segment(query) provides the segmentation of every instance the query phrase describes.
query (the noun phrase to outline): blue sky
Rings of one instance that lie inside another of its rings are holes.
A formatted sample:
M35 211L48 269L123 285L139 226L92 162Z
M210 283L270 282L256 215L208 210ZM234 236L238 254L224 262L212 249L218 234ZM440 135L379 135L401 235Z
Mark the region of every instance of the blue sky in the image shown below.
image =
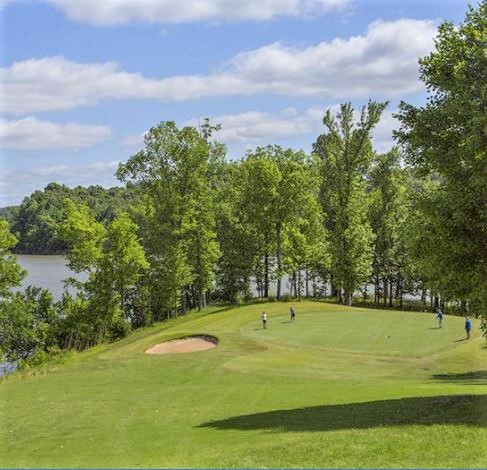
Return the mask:
M389 108L374 135L376 148L383 152L392 146L391 132L395 124L391 114L401 99L417 104L425 102L424 88L418 80L417 58L432 50L437 24L446 19L458 23L464 18L468 2L460 0L112 0L0 0L1 29L0 80L0 206L20 203L25 196L53 181L74 185L101 184L108 187L117 183L113 175L117 162L124 161L140 148L144 131L163 120L174 120L180 125L196 125L199 119L208 116L223 126L217 138L227 144L229 158L239 158L247 149L263 144L274 143L309 150L320 131L324 110L347 100L359 106L371 99L390 100Z

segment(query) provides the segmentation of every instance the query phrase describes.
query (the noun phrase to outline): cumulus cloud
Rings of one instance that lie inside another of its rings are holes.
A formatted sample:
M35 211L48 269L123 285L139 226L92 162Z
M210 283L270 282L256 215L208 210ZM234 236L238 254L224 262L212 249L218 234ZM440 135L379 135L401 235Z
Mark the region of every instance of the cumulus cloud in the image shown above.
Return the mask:
M319 16L332 11L343 11L351 5L352 0L204 0L108 0L44 0L62 11L72 20L98 25L116 25L137 22L162 23L166 24L177 23L211 21L216 22L239 21L265 21L280 17L310 17Z
M34 117L28 117L20 120L11 121L0 119L0 147L6 149L29 150L34 150L62 148L78 149L91 146L109 138L112 134L111 130L108 126L79 124L75 123L56 123L40 120Z
M42 189L49 183L53 181L73 187L79 185L85 186L94 185L100 185L106 187L111 187L119 184L114 174L119 163L118 161L111 161L109 162L98 162L84 166L71 166L63 165L22 169L0 169L0 206L14 205L20 203L25 196L31 194L34 190Z
M266 142L271 142L275 140L290 138L306 134L311 132L319 128L323 114L323 109L319 108L309 108L301 113L294 108L288 108L278 113L274 113L254 111L236 114L228 114L215 116L211 118L211 122L221 124L221 130L215 133L215 138L224 143L241 143L248 144ZM184 125L197 126L201 119L193 119L185 123Z
M369 25L366 34L343 39L338 38L306 47L277 43L237 54L218 70L206 75L173 76L160 79L145 77L141 74L125 72L116 63L78 63L59 57L25 60L0 70L0 80L3 84L2 106L5 113L21 113L71 109L81 106L94 105L104 100L113 99L119 100L142 99L165 101L192 100L205 97L270 94L338 99L375 96L396 97L422 89L418 77L418 57L426 55L432 48L436 29L434 22L420 20L403 19L390 22L377 21Z
M280 143L295 137L309 136L308 147L310 148L312 143L320 133L324 131L322 120L326 109L330 109L335 115L339 110L339 104L329 106L314 106L301 111L294 108L287 108L275 113L256 111L251 111L242 113L218 115L210 117L212 123L221 125L221 130L214 134L215 139L235 149L249 148L253 146L271 143ZM394 144L392 137L392 131L398 123L392 116L393 112L386 110L383 115L381 120L373 132L373 141L375 149L380 152L387 152ZM135 149L140 149L143 145L144 132L127 136L122 142L125 146ZM183 126L192 126L197 127L204 117L194 118L182 123ZM356 119L359 120L359 113L357 109Z
M381 120L373 131L373 141L375 150L380 153L384 153L390 150L393 146L398 144L393 140L392 131L399 128L399 122L393 116L397 111L397 109L392 111L385 111L382 116Z

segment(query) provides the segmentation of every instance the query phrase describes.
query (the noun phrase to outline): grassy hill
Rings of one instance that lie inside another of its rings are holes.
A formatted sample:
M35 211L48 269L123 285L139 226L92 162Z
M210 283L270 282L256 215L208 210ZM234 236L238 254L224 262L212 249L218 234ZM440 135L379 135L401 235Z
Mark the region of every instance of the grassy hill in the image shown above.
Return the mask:
M231 308L213 308L139 331L120 342L73 356L64 363L31 372L17 373L0 382L0 467L422 467L485 467L487 460L487 349L475 322L472 339L465 341L462 318L446 316L442 330L435 327L434 315L351 308L319 302L297 302L297 320L290 323L287 304L278 302ZM202 352L155 356L143 352L156 343L190 334L207 334L219 337L218 347ZM262 330L259 316L263 309L269 314L269 329Z

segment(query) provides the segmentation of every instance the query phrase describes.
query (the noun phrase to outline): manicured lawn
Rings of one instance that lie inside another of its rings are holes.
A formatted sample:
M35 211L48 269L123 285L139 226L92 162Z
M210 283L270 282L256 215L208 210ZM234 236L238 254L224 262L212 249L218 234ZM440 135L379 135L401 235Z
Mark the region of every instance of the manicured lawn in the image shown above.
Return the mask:
M472 339L464 342L463 319L446 316L443 329L435 329L434 315L347 308L320 302L297 302L297 321L289 322L288 303L257 304L233 309L213 309L139 331L120 342L71 357L68 361L29 373L17 373L0 383L0 467L442 467L485 467L487 463L487 351L476 322ZM166 339L199 333L215 335L221 340L217 348L203 352L156 356L143 354L147 348ZM263 309L269 314L269 329L261 329L260 314Z

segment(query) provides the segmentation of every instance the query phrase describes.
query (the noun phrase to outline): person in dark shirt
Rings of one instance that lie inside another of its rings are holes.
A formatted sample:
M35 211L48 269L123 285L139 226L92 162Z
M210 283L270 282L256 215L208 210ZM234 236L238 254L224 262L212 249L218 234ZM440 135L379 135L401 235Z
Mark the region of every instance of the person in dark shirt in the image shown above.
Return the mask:
M443 317L443 313L441 309L439 309L437 313L437 317L436 317L438 321L439 328L442 328Z
M467 317L466 316L465 325L465 329L467 337L467 339L470 339L470 335L472 326L472 321Z

